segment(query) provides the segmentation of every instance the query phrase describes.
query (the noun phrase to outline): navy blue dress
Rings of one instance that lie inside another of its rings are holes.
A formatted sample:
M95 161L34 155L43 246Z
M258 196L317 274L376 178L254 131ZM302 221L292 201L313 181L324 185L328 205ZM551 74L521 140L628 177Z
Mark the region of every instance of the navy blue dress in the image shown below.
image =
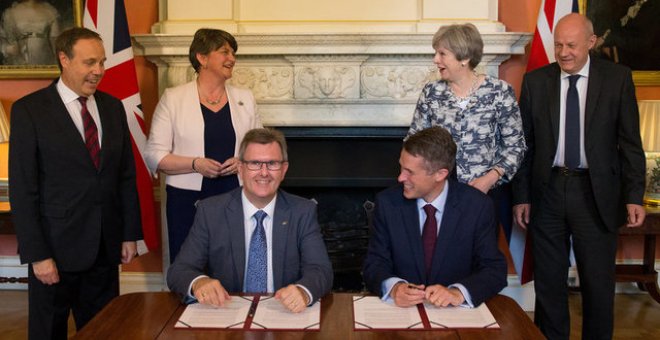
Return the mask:
M166 189L167 193L167 215L170 259L170 263L173 262L190 230L196 211L196 202L202 199L227 192L239 186L237 174L228 176L220 176L216 178L203 178L201 191L189 190L177 188L168 185ZM236 144L236 135L232 124L230 107L227 103L216 113L200 103L204 120L204 133L205 157L222 162L234 156L234 152Z

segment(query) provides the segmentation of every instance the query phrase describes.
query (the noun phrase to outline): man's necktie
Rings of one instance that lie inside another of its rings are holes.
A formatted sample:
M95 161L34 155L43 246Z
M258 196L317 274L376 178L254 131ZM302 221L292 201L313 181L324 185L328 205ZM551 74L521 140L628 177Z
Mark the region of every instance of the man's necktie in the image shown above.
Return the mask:
M100 150L97 127L86 105L88 98L86 97L79 97L78 99L82 106L81 113L83 123L85 139L85 143L93 163L97 169L99 168L100 158Z
M580 75L571 75L569 78L569 86L566 99L565 134L565 143L564 147L565 151L565 158L564 160L565 166L571 170L578 168L580 164L580 116L579 97L576 85Z
M422 237L424 252L425 265L426 273L429 274L432 262L433 255L437 238L437 222L435 216L436 209L432 204L428 204L424 206L424 210L427 216L424 225L422 233Z
M247 293L263 293L267 292L267 246L266 235L263 223L264 220L267 215L262 209L253 214L257 222L255 230L252 234L249 248L248 261L245 289Z

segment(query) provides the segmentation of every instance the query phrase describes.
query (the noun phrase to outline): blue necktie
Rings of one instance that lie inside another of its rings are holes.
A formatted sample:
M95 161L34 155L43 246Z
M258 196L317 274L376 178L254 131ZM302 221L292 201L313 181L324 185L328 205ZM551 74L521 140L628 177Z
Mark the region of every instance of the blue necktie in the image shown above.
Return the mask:
M250 293L263 293L267 292L267 244L265 230L263 224L264 219L267 215L262 209L253 214L257 222L256 227L251 237L248 258L248 262L245 289L245 292Z
M565 166L571 170L578 168L580 164L580 118L579 97L576 85L580 75L571 75L569 78L569 86L566 99L565 134L565 143L564 147L565 151L565 158L564 160Z

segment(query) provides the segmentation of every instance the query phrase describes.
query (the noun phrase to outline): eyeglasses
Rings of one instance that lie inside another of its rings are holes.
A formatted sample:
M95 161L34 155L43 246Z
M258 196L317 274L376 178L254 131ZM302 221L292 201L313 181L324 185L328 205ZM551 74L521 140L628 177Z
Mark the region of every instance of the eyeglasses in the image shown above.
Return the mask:
M261 170L263 165L265 165L268 170L274 171L279 170L282 168L282 164L286 162L287 161L277 161L273 160L269 161L247 161L243 160L242 162L246 165L247 169L253 171L257 171Z

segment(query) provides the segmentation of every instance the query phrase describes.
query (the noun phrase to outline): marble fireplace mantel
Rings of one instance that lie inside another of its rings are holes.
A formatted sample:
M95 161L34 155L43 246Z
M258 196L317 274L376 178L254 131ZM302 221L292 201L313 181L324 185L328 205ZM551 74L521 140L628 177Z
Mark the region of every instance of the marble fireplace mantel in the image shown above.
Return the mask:
M267 126L409 126L416 101L424 84L437 77L437 70L432 61L434 51L431 46L432 34L423 33L371 34L340 34L235 34L239 46L236 66L231 81L234 85L250 88L256 97L262 122ZM158 67L159 91L195 79L187 57L192 35L143 34L134 36L136 54L144 56ZM531 39L531 34L515 32L481 33L484 40L484 55L477 71L497 77L499 65L513 54L524 54L524 48Z

